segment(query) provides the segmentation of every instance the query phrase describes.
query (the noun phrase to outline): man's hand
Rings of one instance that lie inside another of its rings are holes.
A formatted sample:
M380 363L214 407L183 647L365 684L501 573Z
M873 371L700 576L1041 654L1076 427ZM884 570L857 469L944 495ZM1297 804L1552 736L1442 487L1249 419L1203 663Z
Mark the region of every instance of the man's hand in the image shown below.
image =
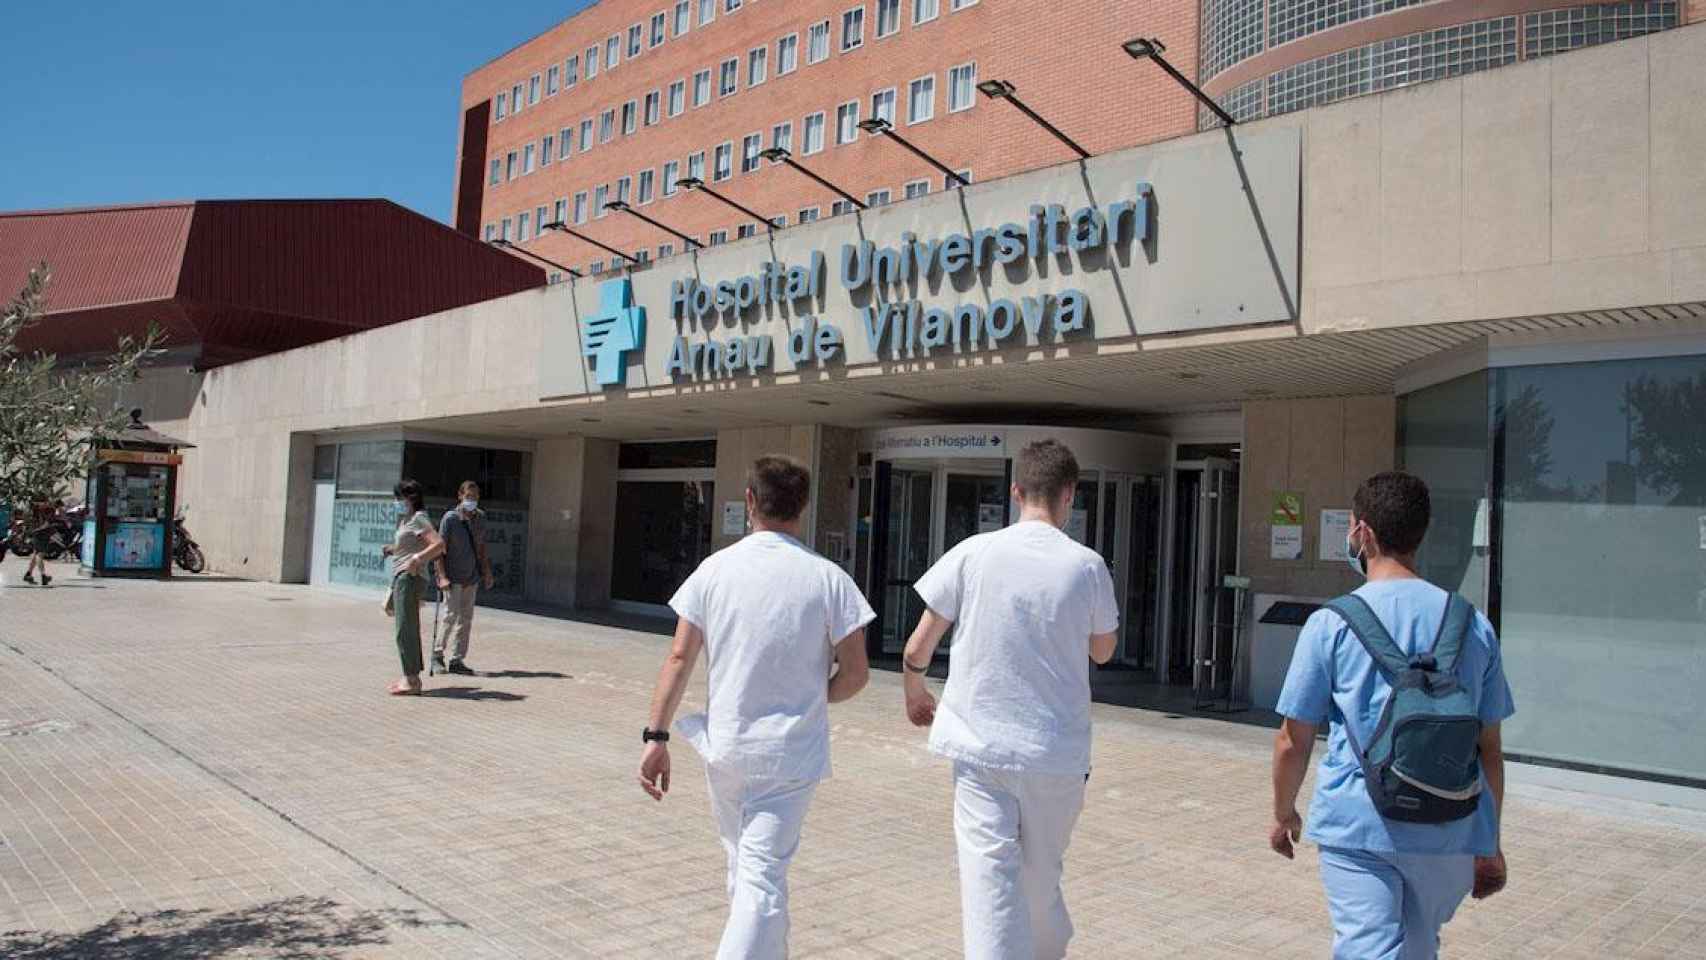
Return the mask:
M1505 888L1507 881L1507 869L1504 855L1501 851L1490 857L1476 856L1474 863L1474 882L1471 896L1477 900L1492 896Z
M418 574L422 566L422 562L418 553L410 556L405 562L404 568L405 572L411 575Z
M933 723L936 701L932 694L927 689L922 675L907 673L903 682L905 697L905 708L908 719L916 726L927 727Z
M493 588L495 581L493 576L489 573L488 573L483 576L482 582L483 584L483 589L490 590Z
M670 757L666 743L654 741L647 744L643 753L639 776L640 785L644 791L656 801L661 801L669 790L670 780Z
M450 581L446 576L440 575L437 580L437 585L439 590L444 591L449 589L451 585Z
M1295 809L1276 817L1270 829L1269 843L1272 850L1288 859L1295 859L1294 843L1301 838L1302 822L1298 813Z

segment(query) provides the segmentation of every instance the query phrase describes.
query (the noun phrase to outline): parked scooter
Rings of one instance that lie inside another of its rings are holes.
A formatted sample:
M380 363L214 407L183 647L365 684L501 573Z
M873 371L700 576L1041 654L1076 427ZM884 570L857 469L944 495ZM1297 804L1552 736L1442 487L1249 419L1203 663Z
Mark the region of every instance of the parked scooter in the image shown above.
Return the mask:
M187 510L187 506L178 511L174 518L173 547L173 559L180 568L191 573L202 573L205 569L205 558L201 549L189 534L184 522L184 517Z

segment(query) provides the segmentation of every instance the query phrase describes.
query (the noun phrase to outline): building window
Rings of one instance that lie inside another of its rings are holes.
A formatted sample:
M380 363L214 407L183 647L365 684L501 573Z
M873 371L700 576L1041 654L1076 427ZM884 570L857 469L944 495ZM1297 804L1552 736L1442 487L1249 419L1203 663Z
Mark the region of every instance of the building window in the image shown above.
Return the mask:
M951 11L956 11L961 10L976 4L979 0L951 0L950 7Z
M650 46L654 48L664 43L667 35L667 13L659 12L652 17L650 23Z
M732 13L740 9L742 5L742 0L724 0L724 13Z
M742 149L741 172L744 174L756 171L760 164L760 153L762 149L762 134L754 133L743 138Z
M661 123L661 91L653 91L646 95L644 103L644 125L651 126Z
M693 107L702 107L709 102L711 93L711 70L703 70L695 73L693 80Z
M758 47L749 51L748 58L748 76L747 83L748 87L756 86L765 82L767 78L768 56L768 47Z
M713 247L727 243L727 232L724 230L711 231L708 238L708 245Z
M918 25L936 19L939 13L939 0L914 0L913 9L913 24Z
M963 180L965 184L969 184L973 181L971 169L956 170L956 175ZM960 185L951 177L944 176L944 190L951 190Z
M505 181L512 181L520 175L519 158L516 151L509 151L506 156L505 169Z
M564 275L561 271L551 271L548 276L548 285L555 285L559 284L563 281Z
M553 223L562 223L566 221L567 215L567 208L568 202L566 198L555 200L553 212L554 216Z
M971 63L950 68L949 105L950 113L967 110L975 106L976 96L976 63Z
M1536 58L1676 27L1679 23L1679 2L1631 2L1598 4L1530 13L1523 17L1525 57Z
M799 37L797 33L779 38L777 42L777 75L782 76L792 72L798 67L798 49Z
M555 149L555 135L547 135L542 138L540 157L540 166L547 166L551 164L554 158Z
M796 218L798 224L805 224L816 222L820 216L820 208L815 206L814 207L804 208L799 211Z
M545 93L547 97L556 95L559 91L560 66L553 65L546 70Z
M824 150L824 139L825 113L819 112L805 118L804 123L802 142L802 147L804 155L811 155Z
M677 80L668 87L668 114L671 118L679 115L685 110L685 80Z
M595 276L603 273L605 269L605 264L603 260L594 260L589 266L589 273Z
M632 178L627 176L622 176L617 179L616 183L615 198L615 202L626 203L631 199L631 192Z
M864 31L864 8L861 6L843 13L841 52L847 52L858 48L863 45Z
M850 101L837 107L837 132L836 141L837 145L844 145L854 142L858 135L859 111L860 106L859 101Z
M895 123L895 106L896 92L894 87L874 93L872 99L872 118L888 121L891 125Z
M784 213L770 218L769 225L778 229L787 227L787 217Z
M523 108L523 85L518 83L512 87L510 99L512 108L512 113L519 114Z
M664 163L662 170L662 196L666 198L674 196L678 189L679 174L680 166L679 161L672 160Z
M850 201L844 200L837 200L832 203L831 216L839 216L850 213L854 210L854 206Z
M909 86L909 100L908 123L913 124L921 123L932 119L934 114L934 76L927 76L913 81Z
M649 169L640 172L638 176L636 201L641 205L649 203L654 199L655 181L655 172Z
M689 179L704 180L706 172L706 155L704 151L699 151L689 156L687 166Z
M500 121L506 118L507 114L508 95L505 93L498 93L495 99L496 106L494 115L496 121Z
M587 219L588 194L583 191L575 194L573 198L573 223L578 224L584 224Z
M712 22L715 16L716 6L716 0L699 0L698 5L698 25L703 26Z
M628 29L627 57L632 59L640 55L644 48L644 24L635 24Z
M728 97L737 92L738 84L739 65L738 58L730 58L722 62L720 69L718 91L720 97Z
M570 156L574 132L572 128L565 127L560 130L558 136L558 161L565 160Z
M649 249L643 248L636 251L633 257L633 262L637 265L642 265L650 262L650 253Z
M1270 23L1275 43L1283 43L1319 29L1360 18L1357 8L1372 6L1367 0L1348 4L1342 0L1327 3L1289 2L1274 3L1271 11L1264 9L1269 5L1241 0L1204 0L1201 11L1201 31L1199 49L1201 77L1206 80L1265 49L1267 41L1264 31L1264 13ZM1311 20L1318 20L1320 26L1304 27Z
M907 183L904 187L904 197L909 200L928 195L930 191L930 183L926 180L920 180Z
M890 202L890 191L886 189L869 192L867 198L867 206L875 207L885 205Z
M541 95L542 85L541 76L536 74L530 78L528 93L528 105L531 106L537 104Z
M581 57L577 54L566 59L564 66L563 79L563 89L566 91L576 86L579 76Z
M772 147L780 148L791 152L793 147L791 122L783 122L773 126L772 133Z
M530 239L530 214L525 211L517 215L517 242L524 243Z
M545 205L539 205L535 211L535 231L534 236L536 237L542 234L544 226L547 223L548 209Z
M674 5L673 26L673 36L681 37L690 31L692 6L691 0L680 0Z
M623 135L632 135L637 131L638 121L638 102L631 100L625 103L621 109L621 127Z
M674 247L672 243L661 243L658 248L657 257L660 260L674 255Z
M612 69L619 65L621 58L621 35L611 35L605 43L605 66L607 70Z
M1259 78L1231 90L1215 99L1220 107L1240 122L1262 116L1265 79ZM1198 129L1207 129L1220 124L1220 119L1205 106L1198 105Z
M876 11L875 35L878 40L898 32L900 25L900 0L876 0Z
M602 218L607 215L606 204L609 198L609 190L607 185L598 185L593 191L593 215L594 219Z
M500 240L508 241L512 240L512 222L510 218L506 217L501 220Z
M737 226L737 239L744 239L754 236L756 232L756 225L751 223L744 223Z
M487 243L497 238L497 225L492 223L484 224L484 231L483 238Z
M523 175L529 175L536 171L536 148L534 144L530 143L523 146Z
M594 121L589 118L581 121L580 126L580 148L583 153L592 148L594 144Z
M589 80L595 78L598 72L599 58L599 47L595 45L587 48L585 52L585 78Z
M502 182L502 161L498 158L492 158L490 165L490 170L489 185L495 186Z
M715 147L713 158L713 181L722 181L733 177L733 142L726 142Z
M615 109L603 111L599 119L599 144L608 143L613 139L615 128Z
M807 60L808 64L817 64L827 59L830 53L830 23L827 19L811 26L808 33L808 45Z

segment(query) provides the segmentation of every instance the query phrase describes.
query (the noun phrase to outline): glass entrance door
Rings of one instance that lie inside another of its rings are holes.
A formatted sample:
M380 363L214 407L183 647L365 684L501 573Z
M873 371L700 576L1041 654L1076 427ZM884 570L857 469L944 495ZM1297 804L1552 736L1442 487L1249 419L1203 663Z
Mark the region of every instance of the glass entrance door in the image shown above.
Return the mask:
M1235 592L1225 586L1225 578L1237 572L1239 492L1237 464L1222 460L1206 460L1202 472L1197 527L1195 559L1197 590L1195 598L1193 683L1200 699L1230 696L1235 666L1233 635Z
M881 571L883 592L882 654L892 656L900 655L913 626L923 614L923 604L911 586L926 572L933 561L933 517L934 471L929 469L911 469L898 466L888 472L887 536Z

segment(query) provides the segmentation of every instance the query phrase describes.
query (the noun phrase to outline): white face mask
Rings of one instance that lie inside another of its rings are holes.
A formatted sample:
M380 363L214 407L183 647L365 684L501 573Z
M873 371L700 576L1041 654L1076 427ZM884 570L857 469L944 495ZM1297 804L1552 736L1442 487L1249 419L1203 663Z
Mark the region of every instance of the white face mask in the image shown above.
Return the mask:
M460 505L463 510L469 512L476 511L478 503L477 499L471 498L466 498L461 501Z

